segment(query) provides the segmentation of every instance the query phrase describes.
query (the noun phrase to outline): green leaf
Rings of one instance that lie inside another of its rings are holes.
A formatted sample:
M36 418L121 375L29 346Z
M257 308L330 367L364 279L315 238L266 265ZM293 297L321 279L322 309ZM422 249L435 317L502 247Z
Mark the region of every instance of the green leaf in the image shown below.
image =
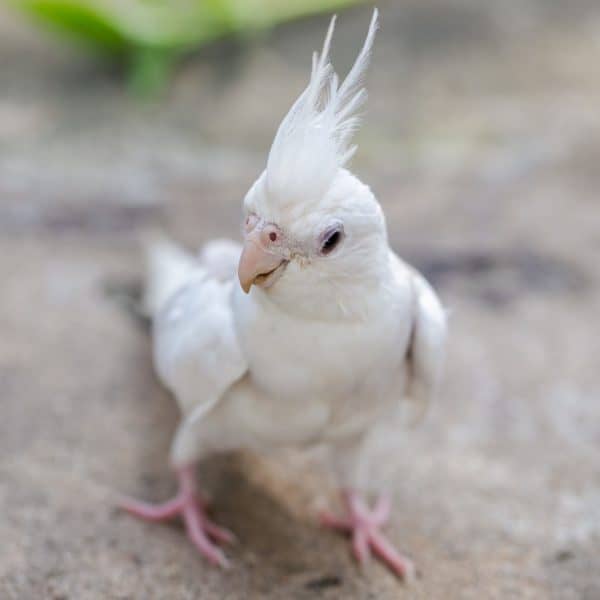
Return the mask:
M358 0L8 0L14 7L41 23L110 56L117 57L129 66L131 87L137 91L156 91L167 80L170 67L176 58L195 48L229 34L260 30L297 17L330 10L362 1Z
M150 48L140 48L133 53L130 60L129 69L129 87L134 94L141 97L149 97L154 96L165 88L176 55L172 52Z
M20 9L51 28L69 35L80 41L97 46L112 53L123 51L128 46L129 41L118 28L111 17L103 14L93 6L88 5L84 2L74 2L51 0L24 0L11 2Z

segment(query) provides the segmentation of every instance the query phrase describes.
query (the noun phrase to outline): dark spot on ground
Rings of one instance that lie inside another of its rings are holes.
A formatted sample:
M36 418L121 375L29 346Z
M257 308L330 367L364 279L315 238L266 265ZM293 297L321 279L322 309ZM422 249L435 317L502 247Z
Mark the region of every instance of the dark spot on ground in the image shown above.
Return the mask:
M112 204L102 200L97 201L91 200L84 205L68 204L54 204L47 206L23 206L19 204L6 207L0 211L0 234L16 235L36 233L61 234L72 232L91 234L122 233L132 232L141 225L146 225L160 221L162 210L158 205L150 204L132 205Z
M103 287L104 294L120 308L141 328L146 331L149 331L150 325L150 320L144 313L142 307L142 302L143 286L141 280L119 280L115 279L106 281Z
M339 576L335 575L327 575L310 581L305 584L305 588L311 590L319 590L332 587L336 587L342 585L342 580Z
M405 249L400 251L400 255L422 272L431 283L437 288L457 286L468 295L478 298L482 303L495 308L500 308L513 302L526 293L547 294L580 293L588 287L588 279L580 267L561 258L539 253L533 250L520 248L500 251L474 250L457 251Z
M557 562L564 562L570 560L574 558L574 554L572 551L568 550L561 550L555 554L554 559Z

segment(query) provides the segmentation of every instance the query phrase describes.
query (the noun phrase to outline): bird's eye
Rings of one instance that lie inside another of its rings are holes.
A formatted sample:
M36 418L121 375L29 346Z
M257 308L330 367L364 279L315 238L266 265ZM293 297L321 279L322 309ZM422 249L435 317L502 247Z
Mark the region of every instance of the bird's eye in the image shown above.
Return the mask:
M339 244L343 238L344 233L341 224L333 228L329 229L321 236L321 240L320 251L321 255L327 255L331 253Z

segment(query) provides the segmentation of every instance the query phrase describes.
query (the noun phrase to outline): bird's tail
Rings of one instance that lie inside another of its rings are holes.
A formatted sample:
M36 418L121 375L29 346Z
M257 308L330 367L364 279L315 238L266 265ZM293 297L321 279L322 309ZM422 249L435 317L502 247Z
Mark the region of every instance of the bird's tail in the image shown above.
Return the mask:
M193 256L161 234L153 233L144 240L144 244L146 263L146 277L144 289L143 308L146 315L152 318L158 313L168 300L190 277L199 267L198 260Z

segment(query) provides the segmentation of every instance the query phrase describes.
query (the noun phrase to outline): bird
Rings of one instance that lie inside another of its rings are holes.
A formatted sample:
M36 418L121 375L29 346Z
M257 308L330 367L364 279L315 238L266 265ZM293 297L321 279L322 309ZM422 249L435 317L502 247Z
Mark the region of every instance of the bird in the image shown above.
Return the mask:
M361 565L374 554L402 579L415 576L414 562L400 552L382 531L393 510L389 493L374 494L358 475L368 436L395 414L406 401L424 407L438 394L445 360L447 321L444 306L424 276L390 250L384 213L373 191L350 171L349 162L358 147L351 141L360 124L367 93L364 82L378 25L378 12L375 8L363 46L344 80L339 78L328 58L336 17L331 20L321 52L313 52L310 81L279 124L264 169L243 198L242 244L224 239L209 241L196 256L163 236L148 244L145 307L152 319L153 355L156 373L176 399L182 416L171 445L170 458L180 488L174 499L156 505L128 498L121 505L131 514L153 522L181 517L191 542L208 562L227 568L230 563L222 547L235 539L233 534L209 519L207 499L195 475L198 461L214 454L244 449L275 455L283 449L323 445L330 450L332 473L340 491L343 514L324 512L320 517L321 524L350 536L352 553Z

